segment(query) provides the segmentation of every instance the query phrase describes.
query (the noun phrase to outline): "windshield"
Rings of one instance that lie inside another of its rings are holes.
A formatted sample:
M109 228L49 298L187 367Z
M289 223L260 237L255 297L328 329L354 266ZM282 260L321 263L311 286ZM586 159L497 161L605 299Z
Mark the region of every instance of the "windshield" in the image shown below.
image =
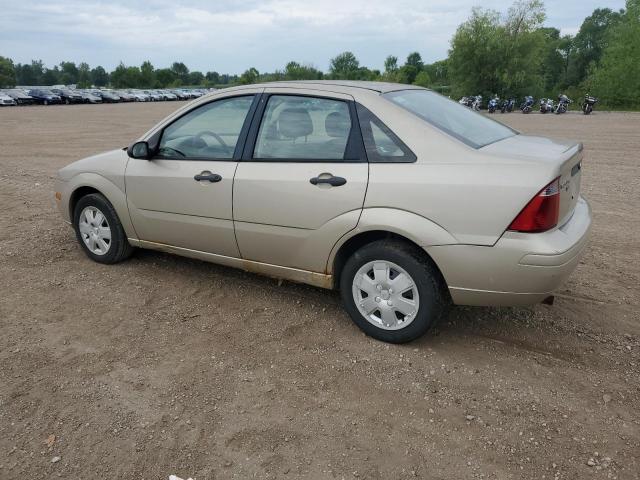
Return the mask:
M432 91L415 89L392 92L384 94L387 99L416 115L436 127L476 149L517 134L517 132L481 114L477 113L462 105Z

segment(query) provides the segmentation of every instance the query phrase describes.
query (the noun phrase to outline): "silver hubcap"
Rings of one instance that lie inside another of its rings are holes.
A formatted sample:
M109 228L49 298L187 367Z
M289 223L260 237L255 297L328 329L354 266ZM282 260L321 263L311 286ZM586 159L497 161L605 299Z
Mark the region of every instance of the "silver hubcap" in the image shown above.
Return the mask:
M366 320L377 327L387 330L398 330L406 327L414 320L419 308L419 296L416 284L410 275L403 269L392 262L384 260L376 260L363 265L357 272L353 279L352 290L354 301L358 309Z
M83 209L79 218L79 228L80 234L87 248L95 255L103 255L107 253L111 245L111 231L105 216L100 210L93 206L88 206Z

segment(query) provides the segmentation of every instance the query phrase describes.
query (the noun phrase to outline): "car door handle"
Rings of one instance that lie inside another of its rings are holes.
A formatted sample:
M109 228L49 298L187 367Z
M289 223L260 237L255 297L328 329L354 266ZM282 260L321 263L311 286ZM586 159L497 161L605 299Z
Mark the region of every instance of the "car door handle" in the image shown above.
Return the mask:
M223 179L222 178L219 174L215 174L208 171L204 171L199 174L195 175L194 178L197 181L208 181L212 183L219 182Z
M346 184L347 180L345 178L337 176L331 176L323 178L319 177L314 177L309 180L312 185L327 184L337 187Z

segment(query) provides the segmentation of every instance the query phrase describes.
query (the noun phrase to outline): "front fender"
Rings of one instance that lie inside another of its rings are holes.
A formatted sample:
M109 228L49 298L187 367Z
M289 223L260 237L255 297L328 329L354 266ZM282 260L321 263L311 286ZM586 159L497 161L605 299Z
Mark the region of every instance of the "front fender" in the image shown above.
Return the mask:
M127 206L126 195L115 183L100 174L87 172L80 173L72 177L67 181L58 181L57 186L61 194L61 212L65 220L72 222L72 207L71 203L74 192L83 187L88 187L96 190L106 197L113 206L117 213L120 221L128 238L138 239L131 222Z

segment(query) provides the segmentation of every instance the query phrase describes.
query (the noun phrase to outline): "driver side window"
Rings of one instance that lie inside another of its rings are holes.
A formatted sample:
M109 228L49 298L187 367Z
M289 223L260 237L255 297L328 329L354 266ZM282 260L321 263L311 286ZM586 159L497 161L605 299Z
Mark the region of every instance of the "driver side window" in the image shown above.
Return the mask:
M209 103L195 109L180 118L164 129L156 158L207 160L216 159L229 160L233 158L235 148L254 97L253 95L223 99Z

